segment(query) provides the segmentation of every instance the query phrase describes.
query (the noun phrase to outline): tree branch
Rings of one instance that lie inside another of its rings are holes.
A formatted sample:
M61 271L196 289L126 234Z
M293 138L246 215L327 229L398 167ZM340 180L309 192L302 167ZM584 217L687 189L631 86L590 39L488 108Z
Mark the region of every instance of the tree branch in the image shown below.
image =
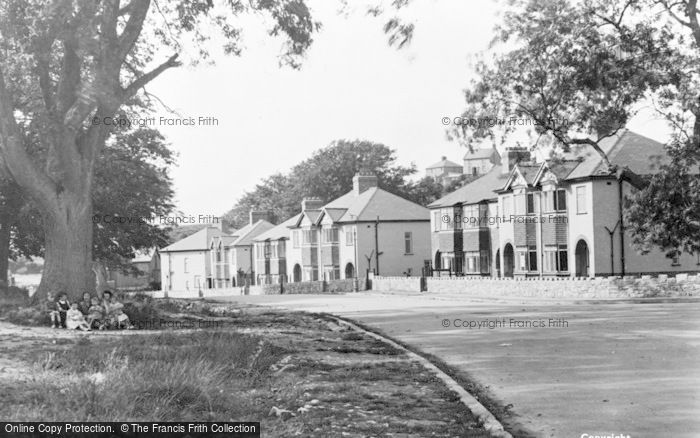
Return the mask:
M134 80L123 92L123 97L126 99L136 94L138 90L146 85L157 77L167 69L180 66L181 64L177 59L179 55L178 54L174 54L166 61L149 72Z
M10 175L14 181L22 187L37 200L46 204L52 201L57 189L56 184L43 172L35 165L25 148L21 132L15 120L11 95L5 84L2 70L0 67L0 149L4 171Z
M118 43L119 47L117 55L120 63L124 61L132 49L139 37L150 6L150 0L133 0L129 3L130 11L130 16L121 35L120 35Z

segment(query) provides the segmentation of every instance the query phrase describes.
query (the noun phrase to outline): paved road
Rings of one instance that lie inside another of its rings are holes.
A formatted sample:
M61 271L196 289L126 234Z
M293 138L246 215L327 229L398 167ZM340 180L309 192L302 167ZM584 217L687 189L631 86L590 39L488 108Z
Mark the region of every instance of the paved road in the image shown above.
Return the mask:
M515 417L508 421L526 427L533 435L547 437L580 437L585 433L592 435L624 434L633 437L700 437L700 303L633 303L509 302L472 301L456 296L441 296L362 293L338 296L253 296L225 298L239 302L301 310L333 313L361 321L426 352L431 353L490 388L494 396L504 404L512 404ZM467 327L482 322L482 328Z

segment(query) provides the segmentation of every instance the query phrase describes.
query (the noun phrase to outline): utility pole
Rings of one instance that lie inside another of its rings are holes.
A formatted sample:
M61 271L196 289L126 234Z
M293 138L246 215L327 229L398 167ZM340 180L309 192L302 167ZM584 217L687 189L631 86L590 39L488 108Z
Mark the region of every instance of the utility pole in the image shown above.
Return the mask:
M615 223L615 227L611 230L606 226L604 227L609 234L610 238L610 249L611 269L611 275L614 275L614 234L616 230L621 223L620 219Z
M379 251L378 227L379 223L379 216L377 216L375 223L375 252L376 256L375 261L376 270L375 275L380 275L379 266L379 256L383 253Z

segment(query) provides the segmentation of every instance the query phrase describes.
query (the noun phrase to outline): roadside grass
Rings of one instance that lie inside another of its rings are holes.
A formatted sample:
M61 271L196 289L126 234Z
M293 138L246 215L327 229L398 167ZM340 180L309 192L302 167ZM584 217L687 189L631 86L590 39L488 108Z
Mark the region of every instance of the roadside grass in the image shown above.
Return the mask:
M192 318L223 320L227 324L217 330L176 330L80 333L61 331L61 336L36 340L31 349L20 343L0 343L0 353L17 360L14 371L19 371L23 377L0 378L3 402L0 406L0 418L13 421L260 421L263 436L282 437L342 436L347 437L392 436L489 437L478 421L440 380L395 348L320 316L296 312L280 312L185 300L158 300L136 297L131 301L144 318ZM40 332L55 336L59 331L31 328L27 335L34 339Z
M167 333L142 336L131 336L114 339L91 339L84 337L67 349L54 348L50 351L36 352L33 362L35 378L26 383L5 386L0 416L8 421L175 421L229 419L234 415L239 418L257 417L256 400L245 394L261 382L272 364L278 360L285 351L256 337L233 332L213 331L201 331L187 334Z

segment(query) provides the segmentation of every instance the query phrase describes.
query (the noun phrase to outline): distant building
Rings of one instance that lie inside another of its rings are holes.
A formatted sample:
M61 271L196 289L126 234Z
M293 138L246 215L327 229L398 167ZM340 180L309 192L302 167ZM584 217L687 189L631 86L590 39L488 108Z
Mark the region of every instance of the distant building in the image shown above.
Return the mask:
M213 237L210 243L210 252L212 271L211 279L209 283L211 288L224 288L240 286L244 285L247 277L253 285L255 276L254 239L261 234L267 232L275 226L267 220L270 215L266 212L250 211L249 224L229 235L222 235Z
M500 163L500 156L498 152L495 148L485 148L483 149L475 149L466 153L463 159L464 165L464 173L472 176L483 175L489 172L493 167L495 165Z
M426 176L431 177L445 185L452 181L460 178L463 173L463 167L455 162L448 160L446 156L442 156L440 161L426 168Z
M108 270L107 275L107 284L110 288L122 291L145 290L157 289L161 282L160 254L158 250L154 248L148 251L144 251L137 254L130 262L131 267L137 271L133 273L124 273L118 270Z
M226 234L218 227L205 227L199 231L160 250L161 258L161 289L167 291L173 290L177 291L198 290L212 287L211 276L211 260L209 252L212 239Z
M287 248L289 244L290 236L290 227L297 223L301 214L298 214L269 230L259 235L253 239L254 244L255 266L256 284L278 284L287 281Z

